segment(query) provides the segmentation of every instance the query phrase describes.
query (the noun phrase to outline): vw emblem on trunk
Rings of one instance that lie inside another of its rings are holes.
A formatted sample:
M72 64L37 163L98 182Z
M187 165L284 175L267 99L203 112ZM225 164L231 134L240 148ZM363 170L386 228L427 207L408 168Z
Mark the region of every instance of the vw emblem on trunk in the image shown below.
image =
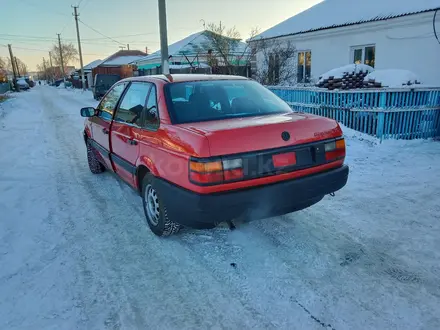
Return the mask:
M290 140L290 135L287 131L283 131L285 132L282 132L281 136L284 141L286 141Z

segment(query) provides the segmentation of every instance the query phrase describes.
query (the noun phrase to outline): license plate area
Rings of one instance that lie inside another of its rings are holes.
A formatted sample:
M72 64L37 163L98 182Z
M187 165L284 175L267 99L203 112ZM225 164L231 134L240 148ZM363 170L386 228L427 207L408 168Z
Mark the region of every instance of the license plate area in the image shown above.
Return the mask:
M295 166L297 162L296 157L296 152L290 152L272 155L272 159L273 165L276 169L279 169L292 166Z
M294 146L276 150L257 152L231 156L235 158L238 157L242 158L243 164L244 179L251 179L295 171L323 164L326 162L325 160L324 144L321 140L320 142L307 145Z

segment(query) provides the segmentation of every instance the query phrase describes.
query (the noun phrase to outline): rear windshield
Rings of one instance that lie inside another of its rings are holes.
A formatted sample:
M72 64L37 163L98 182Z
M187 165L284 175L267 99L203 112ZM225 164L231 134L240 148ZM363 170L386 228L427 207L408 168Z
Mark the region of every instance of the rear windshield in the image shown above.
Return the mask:
M174 83L167 84L165 90L169 111L173 121L175 124L226 119L274 114L293 112L292 109L283 101L266 88L256 82L248 80L219 80L217 81L205 81Z

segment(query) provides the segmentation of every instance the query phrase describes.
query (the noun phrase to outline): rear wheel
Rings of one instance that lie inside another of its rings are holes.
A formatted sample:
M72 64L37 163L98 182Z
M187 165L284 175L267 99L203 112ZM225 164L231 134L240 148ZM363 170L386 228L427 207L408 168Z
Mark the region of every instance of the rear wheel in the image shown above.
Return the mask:
M87 155L88 163L90 171L94 174L98 174L103 172L105 171L105 167L99 161L96 156L89 140L87 140Z
M146 220L152 232L158 236L169 236L176 233L180 230L181 226L169 219L167 211L166 206L159 196L154 183L154 177L148 172L143 179L142 188L142 194L143 206L145 214Z

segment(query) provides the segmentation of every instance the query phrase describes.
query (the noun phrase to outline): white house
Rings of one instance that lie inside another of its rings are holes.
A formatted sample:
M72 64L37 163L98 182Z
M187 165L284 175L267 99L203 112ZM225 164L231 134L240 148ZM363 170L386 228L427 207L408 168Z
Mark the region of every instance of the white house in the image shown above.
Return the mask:
M168 46L170 69L182 69L187 67L204 68L208 67L209 59L215 57L220 61L223 60L218 56L214 56L215 50L212 49L212 40L207 36L210 32L205 30L190 35L181 40L174 43ZM227 55L229 63L236 65L244 64L245 61L250 52L246 44L236 39L229 39L235 42L228 43L232 49L229 49ZM158 51L132 62L137 66L139 70L147 70L151 75L159 72L155 69L161 67L161 52L159 49Z
M263 32L254 39L275 40L289 42L296 47L297 52L293 63L297 68L296 80L288 83L303 82L315 78L332 69L349 64L356 63L368 64L376 69L403 69L413 71L424 84L440 84L440 0L325 0L320 3ZM262 53L257 53L256 62L258 67L262 65ZM272 65L275 70L280 66ZM438 19L434 20L436 11Z

